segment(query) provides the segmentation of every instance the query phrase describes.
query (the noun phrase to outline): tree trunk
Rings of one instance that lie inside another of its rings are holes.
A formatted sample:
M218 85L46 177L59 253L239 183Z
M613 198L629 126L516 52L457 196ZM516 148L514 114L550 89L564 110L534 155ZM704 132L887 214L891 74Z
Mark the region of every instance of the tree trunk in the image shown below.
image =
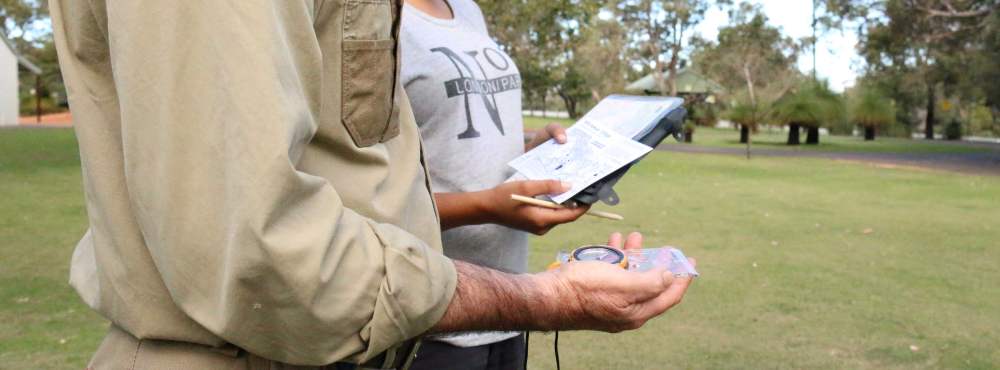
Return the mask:
M807 132L806 145L815 145L819 144L819 127L808 127Z
M935 108L935 89L933 83L927 83L927 98L926 107L927 113L925 123L925 138L929 140L934 140Z
M864 127L864 129L865 133L864 138L865 141L874 141L875 139L876 131L874 126L868 126Z
M659 95L664 95L668 93L666 81L663 75L663 62L661 57L662 51L660 47L661 34L657 29L655 21L651 21L644 30L648 35L649 39L646 43L647 48L654 60L654 80L657 86ZM650 1L646 3L645 13L651 20L654 19L654 2Z
M667 82L669 90L669 96L677 96L677 88L676 83L677 69L679 58L680 47L678 44L674 44L671 49L671 58L668 65L668 78Z
M40 76L35 74L35 103L36 123L41 123L42 116L41 99L41 89Z
M755 89L753 81L751 72L748 64L743 64L743 73L745 81L746 82L750 99L752 105L756 108L756 100Z
M789 132L788 136L787 145L800 145L800 132L799 134L800 125L796 123L791 123L793 124L789 124Z
M683 134L683 139L685 143L692 143L693 139L693 132L691 131L685 131Z
M576 99L560 91L559 94L562 99L563 99L565 107L569 116L569 118L574 119L578 118L576 109L577 103Z
M740 125L740 142L741 144L745 144L748 142L749 138L750 130L748 125Z
M547 117L547 93L543 91L542 96L541 94L542 106L542 117L545 118Z
M654 79L657 87L657 91L658 95L662 96L666 96L668 93L667 89L669 88L667 81L663 73L658 69L662 68L662 63L657 59L656 65L657 71L654 71Z
M523 95L526 105L522 108L527 108L529 116L536 116L535 112L537 107L537 102L534 95L526 92Z

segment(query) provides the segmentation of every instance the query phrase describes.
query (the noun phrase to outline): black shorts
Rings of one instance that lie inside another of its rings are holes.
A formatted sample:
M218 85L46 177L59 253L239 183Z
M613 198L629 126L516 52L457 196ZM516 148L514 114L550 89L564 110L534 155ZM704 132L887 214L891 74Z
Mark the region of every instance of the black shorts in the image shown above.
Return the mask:
M473 347L458 347L447 343L429 340L423 340L410 369L415 370L523 370L526 356L524 334L496 343Z

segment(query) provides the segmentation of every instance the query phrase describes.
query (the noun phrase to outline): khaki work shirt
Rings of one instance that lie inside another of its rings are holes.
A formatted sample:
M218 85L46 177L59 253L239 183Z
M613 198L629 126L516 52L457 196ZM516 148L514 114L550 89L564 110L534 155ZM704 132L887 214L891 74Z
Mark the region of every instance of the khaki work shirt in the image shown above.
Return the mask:
M398 23L401 0L240 0L218 1L54 0L50 2L57 47L80 145L86 204L91 226L74 251L70 280L84 301L119 327L140 339L160 339L216 346L233 345L263 357L292 364L320 365L342 360L364 361L404 340L425 332L445 313L457 280L452 262L440 253L439 225L422 159L419 137L406 96L398 82Z

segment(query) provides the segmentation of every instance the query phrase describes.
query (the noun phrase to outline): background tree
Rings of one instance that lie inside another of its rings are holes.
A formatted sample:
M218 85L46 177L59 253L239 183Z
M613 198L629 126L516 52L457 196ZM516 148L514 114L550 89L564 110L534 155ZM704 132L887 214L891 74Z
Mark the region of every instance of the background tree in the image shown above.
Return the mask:
M588 24L590 18L596 14L601 2L597 0L555 0L541 1L519 0L480 0L476 2L482 10L490 29L491 34L516 63L522 72L523 85L522 90L529 99L539 99L544 102L550 91L557 90L567 105L567 110L575 106L580 96L574 89L579 87L579 70L569 65L574 60L572 48L578 46L581 35L581 25ZM561 81L565 78L574 80Z
M820 141L820 128L829 127L848 121L846 104L842 96L831 89L827 80L817 80L813 79L808 82L807 89L809 95L818 102L822 110L819 122L806 125L807 133L806 144L811 145L817 145Z
M34 101L36 94L41 100L41 104L44 112L60 110L65 98L65 89L63 85L51 32L51 28L48 24L49 16L48 12L47 1L39 0L0 0L0 26L2 26L0 37L5 37L11 41L16 51L42 69L37 88L34 83L22 83L19 91L22 113L34 112ZM26 76L22 76L22 81L30 81Z
M628 47L628 38L627 31L623 25L612 17L592 17L589 26L583 29L581 40L578 46L574 48L574 63L582 75L586 77L586 86L593 101L597 101L607 95L623 91L625 86L630 79L631 66L625 51Z
M979 82L983 93L985 106L989 108L994 126L1000 126L1000 83L996 83L1000 80L1000 46L1000 12L996 11L986 19L987 24L981 35L982 41L980 52L976 54L974 61L974 71L973 80Z
M793 40L782 35L779 29L769 24L760 7L744 2L730 10L730 24L720 29L716 41L698 39L694 40L695 50L692 59L707 76L723 85L729 91L721 97L730 102L730 111L725 115L741 126L741 143L748 143L750 132L768 116L773 102L793 87L801 75L794 67L800 49Z
M983 18L983 26L965 52L953 59L959 64L952 67L961 72L956 75L958 81L951 95L958 99L959 114L964 122L968 123L969 133L1000 136L1000 131L994 130L995 127L1000 128L1000 72L1000 25L1000 11L995 10L990 15Z
M909 83L916 78L920 83L923 102L925 138L934 138L934 126L938 120L938 97L956 93L966 95L961 99L968 101L971 95L980 95L989 88L978 81L963 81L975 76L990 75L998 68L995 62L991 65L982 64L979 71L969 71L975 64L970 61L983 53L989 53L989 37L996 29L996 13L1000 3L995 0L827 0L836 14L846 19L860 20L858 30L861 43L860 50L867 63L866 75L882 77L882 83ZM896 95L895 93L914 94L915 90L908 88L889 88L890 95L905 109L910 110L909 97ZM956 88L962 86L980 85L977 88Z
M740 143L748 144L751 131L756 131L759 123L759 118L756 114L756 108L748 104L738 101L734 101L732 107L725 112L724 117L735 124L739 125L740 129Z
M687 47L687 43L692 28L702 21L711 3L707 0L613 0L614 14L628 32L631 59L646 72L652 72L660 93L668 93L672 96L677 96L676 78L678 70L681 66L681 56ZM728 1L716 1L724 4Z
M558 95L564 102L565 108L570 118L575 119L580 116L580 112L578 108L579 103L591 97L591 92L588 82L588 76L584 76L577 65L573 63L573 57L567 62L562 64L556 72L554 79L555 82L554 87Z
M837 94L832 92L826 83L808 79L775 102L772 115L775 120L789 127L787 145L800 145L800 128L807 128L807 137L806 144L819 144L819 128L826 124L843 118L843 103Z
M878 128L889 126L895 122L896 116L894 103L884 94L876 88L868 85L862 84L852 92L850 99L850 122L861 127L864 131L864 140L869 141L874 140Z
M47 18L47 9L41 1L23 0L0 0L0 26L2 26L3 33L6 37L14 42L16 47L20 49L33 42L33 38L34 34L30 32L30 26L37 21Z

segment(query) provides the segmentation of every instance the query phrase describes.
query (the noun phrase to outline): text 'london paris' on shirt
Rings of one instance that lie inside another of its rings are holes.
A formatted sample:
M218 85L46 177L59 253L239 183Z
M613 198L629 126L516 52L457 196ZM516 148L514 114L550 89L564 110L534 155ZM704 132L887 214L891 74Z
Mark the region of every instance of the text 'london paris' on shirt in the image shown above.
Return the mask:
M455 18L442 19L431 16L409 5L404 5L401 36L402 60L401 79L411 103L422 138L434 192L472 192L492 188L502 183L514 173L505 163L523 153L524 143L521 103L521 76L513 61L489 36L482 13L472 0L449 0ZM486 224L459 227L442 232L444 252L449 257L509 272L522 273L527 270L527 236L524 232L498 225ZM441 336L434 338L457 346L467 347L495 343L518 335L514 333L487 332Z

